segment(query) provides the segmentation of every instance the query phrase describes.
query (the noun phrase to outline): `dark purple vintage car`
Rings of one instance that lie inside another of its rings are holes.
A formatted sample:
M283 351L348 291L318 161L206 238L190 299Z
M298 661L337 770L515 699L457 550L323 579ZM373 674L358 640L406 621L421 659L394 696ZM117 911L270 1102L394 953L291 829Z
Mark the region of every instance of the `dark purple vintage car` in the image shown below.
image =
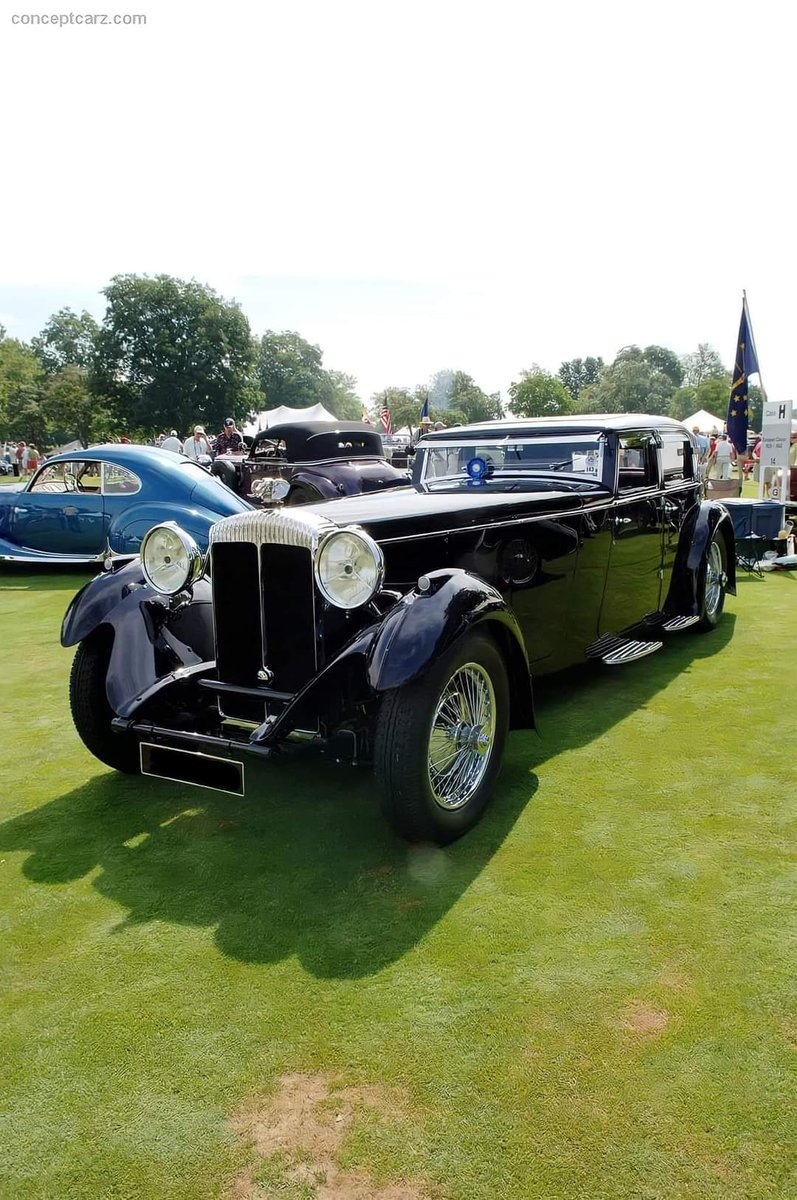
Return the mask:
M534 688L537 676L591 660L612 671L654 653L688 630L711 631L721 619L726 592L735 590L734 530L726 508L703 498L692 435L681 423L644 415L587 416L504 422L439 431L417 444L411 486L288 509L250 511L221 520L212 528L207 558L177 524L160 525L146 537L139 562L94 581L74 600L64 620L63 643L78 646L71 679L72 712L80 735L93 754L114 767L244 794L248 785L246 763L268 758L298 739L312 741L338 759L373 764L385 815L408 838L446 842L468 830L483 813L495 784L508 731L535 726Z
M410 481L407 472L393 467L385 458L381 437L371 427L359 422L338 421L334 422L297 422L278 425L257 434L246 455L239 458L227 456L214 462L213 471L245 499L259 505L300 504L404 486Z

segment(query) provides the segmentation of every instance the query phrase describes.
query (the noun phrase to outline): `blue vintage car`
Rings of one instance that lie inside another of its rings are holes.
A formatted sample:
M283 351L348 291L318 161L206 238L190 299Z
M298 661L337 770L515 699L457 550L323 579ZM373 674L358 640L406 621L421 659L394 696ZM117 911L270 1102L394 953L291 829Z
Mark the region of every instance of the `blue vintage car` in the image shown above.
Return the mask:
M219 518L249 511L251 506L196 462L167 451L145 446L112 444L51 456L27 483L0 487L0 561L76 564L135 557L147 530L164 521L177 521L202 547L207 547L209 529Z

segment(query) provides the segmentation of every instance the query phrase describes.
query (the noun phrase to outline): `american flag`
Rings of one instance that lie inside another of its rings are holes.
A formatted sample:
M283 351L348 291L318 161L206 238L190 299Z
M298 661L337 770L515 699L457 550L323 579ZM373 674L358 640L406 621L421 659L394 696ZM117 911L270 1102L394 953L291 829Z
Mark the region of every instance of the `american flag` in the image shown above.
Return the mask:
M380 411L380 418L383 424L384 430L386 435L391 436L392 434L392 425L389 407L385 406Z

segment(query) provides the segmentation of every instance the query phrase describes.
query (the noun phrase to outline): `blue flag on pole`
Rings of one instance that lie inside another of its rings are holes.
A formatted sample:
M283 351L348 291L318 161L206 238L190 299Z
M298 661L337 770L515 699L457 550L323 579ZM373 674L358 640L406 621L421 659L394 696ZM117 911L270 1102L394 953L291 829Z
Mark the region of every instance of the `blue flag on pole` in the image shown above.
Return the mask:
M421 422L429 420L429 400L428 396L425 398L420 417Z
M739 454L746 451L749 419L748 390L749 375L759 373L759 368L746 297L744 298L735 358L735 363L727 416L727 429L729 437Z

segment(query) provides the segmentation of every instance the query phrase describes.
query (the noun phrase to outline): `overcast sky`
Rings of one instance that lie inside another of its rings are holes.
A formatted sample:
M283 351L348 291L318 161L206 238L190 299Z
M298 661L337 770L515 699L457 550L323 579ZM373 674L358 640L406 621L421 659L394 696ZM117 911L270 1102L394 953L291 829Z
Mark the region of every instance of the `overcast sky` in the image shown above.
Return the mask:
M771 400L794 398L795 341L794 53L788 4L618 2L385 2L185 3L180 0L113 0L45 0L2 0L0 63L2 143L0 318L12 335L28 338L61 306L104 312L100 290L117 272L167 273L199 280L241 303L255 331L292 328L323 347L325 365L353 373L363 398L386 385L414 385L443 367L466 370L487 390L502 390L533 362L554 373L563 359L597 354L610 361L622 345L660 343L682 355L709 341L730 367L746 287L764 384ZM146 13L146 26L20 25L13 14L100 11Z

